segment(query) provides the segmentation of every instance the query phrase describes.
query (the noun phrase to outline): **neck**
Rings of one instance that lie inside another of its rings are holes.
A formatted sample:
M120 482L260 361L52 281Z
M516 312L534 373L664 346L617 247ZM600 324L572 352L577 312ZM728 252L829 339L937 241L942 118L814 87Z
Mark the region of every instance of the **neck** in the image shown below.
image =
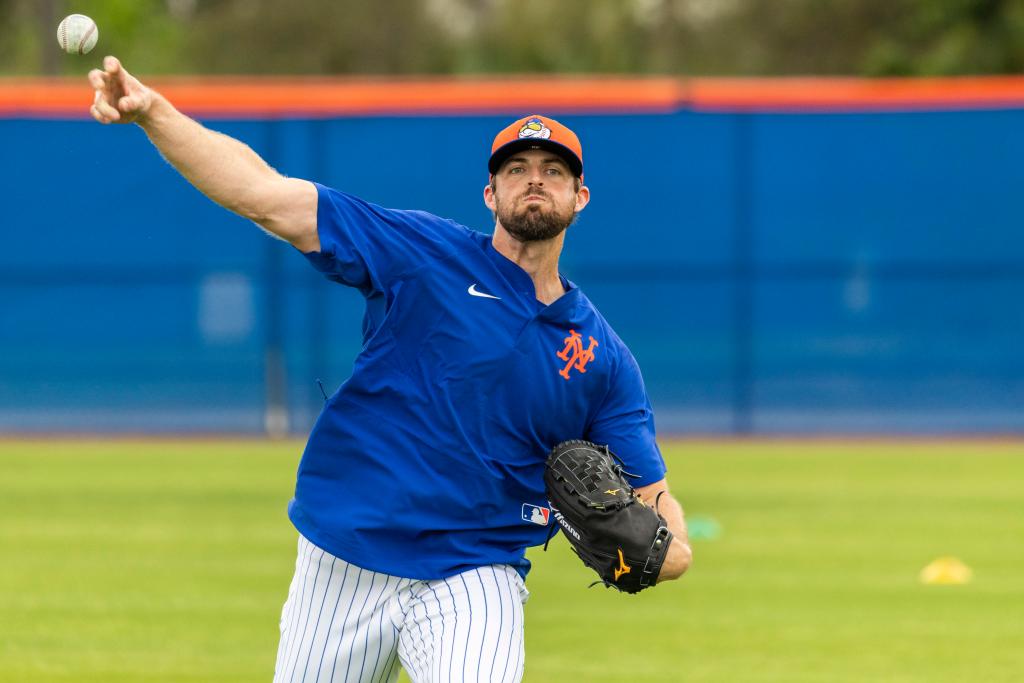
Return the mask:
M534 284L536 298L547 306L562 296L565 292L558 274L558 259L563 246L565 231L550 240L535 242L521 242L512 237L498 222L496 225L492 242L495 249L504 256L516 264L530 276Z

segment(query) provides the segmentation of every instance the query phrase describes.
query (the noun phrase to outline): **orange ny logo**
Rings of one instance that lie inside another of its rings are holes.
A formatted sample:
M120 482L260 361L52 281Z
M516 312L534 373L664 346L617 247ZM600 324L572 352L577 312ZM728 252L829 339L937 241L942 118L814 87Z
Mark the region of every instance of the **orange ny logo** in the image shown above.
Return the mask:
M570 377L570 370L574 368L581 373L586 373L585 366L594 359L593 349L599 345L593 337L589 337L589 347L584 350L581 335L574 330L570 330L570 336L564 339L565 346L563 350L557 353L558 358L568 363L559 373L567 381Z

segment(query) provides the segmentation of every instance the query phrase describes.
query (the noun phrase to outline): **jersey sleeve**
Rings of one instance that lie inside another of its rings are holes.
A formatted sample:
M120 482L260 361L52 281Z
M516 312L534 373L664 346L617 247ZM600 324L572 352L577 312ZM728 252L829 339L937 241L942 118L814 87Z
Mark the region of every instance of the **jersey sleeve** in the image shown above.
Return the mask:
M304 254L313 266L330 279L359 289L366 293L374 291L386 291L389 286L426 259L444 254L452 248L452 237L457 228L454 223L425 212L388 209L316 183L318 194L317 227L321 250Z
M623 349L620 361L612 379L608 393L597 414L591 419L585 439L598 444L607 444L613 452L621 458L627 471L641 478L629 481L635 487L645 486L659 481L665 477L666 469L662 455L656 442L653 411L645 389L639 367L629 350Z

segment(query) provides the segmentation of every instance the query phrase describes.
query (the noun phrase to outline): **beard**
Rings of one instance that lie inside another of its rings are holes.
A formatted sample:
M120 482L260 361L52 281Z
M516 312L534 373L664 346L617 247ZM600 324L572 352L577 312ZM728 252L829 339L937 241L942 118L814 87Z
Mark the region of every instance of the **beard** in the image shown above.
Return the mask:
M504 203L495 196L496 217L506 231L519 242L533 242L551 240L563 232L576 220L576 214L571 207L563 210L556 205L539 205L525 206L518 210ZM544 194L549 200L551 195ZM538 194L535 190L530 194Z

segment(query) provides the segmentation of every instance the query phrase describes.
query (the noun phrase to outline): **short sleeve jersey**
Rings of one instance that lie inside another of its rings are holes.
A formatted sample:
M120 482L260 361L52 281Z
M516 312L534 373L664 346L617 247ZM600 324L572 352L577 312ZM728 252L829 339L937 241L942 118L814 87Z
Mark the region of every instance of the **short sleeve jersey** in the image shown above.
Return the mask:
M327 401L312 430L300 464L289 515L296 528L316 545L362 568L408 578L437 579L489 564L512 564L524 577L529 567L524 549L544 542L553 523L543 486L544 461L552 446L566 439L583 438L612 447L641 486L662 480L666 468L656 443L652 412L635 359L579 288L563 278L566 293L549 306L537 301L531 276L493 248L491 237L424 212L386 209L318 184L318 229L321 251L305 254L313 266L332 280L358 289L366 299L362 348L349 379Z

